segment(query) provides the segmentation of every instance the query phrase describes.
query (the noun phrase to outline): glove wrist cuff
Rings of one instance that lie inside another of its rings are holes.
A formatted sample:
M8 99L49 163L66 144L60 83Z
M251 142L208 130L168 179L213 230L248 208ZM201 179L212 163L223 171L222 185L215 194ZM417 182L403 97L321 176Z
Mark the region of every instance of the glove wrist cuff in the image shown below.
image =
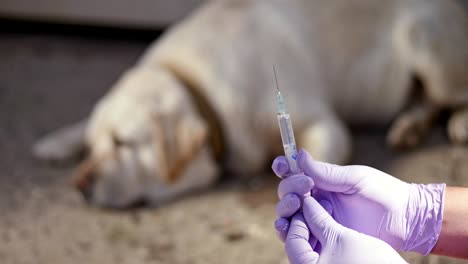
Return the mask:
M443 214L443 204L446 184L411 184L408 204L406 213L407 225L407 235L402 247L402 251L413 251L426 255L431 252L437 241L441 230Z

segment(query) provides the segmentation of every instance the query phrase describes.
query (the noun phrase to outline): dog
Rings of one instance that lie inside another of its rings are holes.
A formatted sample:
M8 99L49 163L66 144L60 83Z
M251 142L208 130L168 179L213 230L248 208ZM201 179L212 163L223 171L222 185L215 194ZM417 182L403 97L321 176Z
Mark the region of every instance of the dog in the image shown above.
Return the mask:
M247 178L266 169L273 157L282 153L275 107L276 91L272 66L276 67L280 89L285 96L299 146L311 152L316 159L337 164L346 164L353 150L348 124L385 124L393 122L388 133L388 143L395 147L414 147L420 143L440 112L448 110L452 113L448 123L448 135L456 143L468 142L468 16L461 2L453 0L403 0L381 1L369 0L329 1L307 0L222 0L206 2L185 19L172 27L144 53L140 60L120 78L111 90L96 105L89 119L45 137L34 146L35 156L47 160L68 160L86 146L88 150L85 160L79 165L74 177L75 184L89 202L100 206L122 208L142 200L156 205L213 184L223 171Z

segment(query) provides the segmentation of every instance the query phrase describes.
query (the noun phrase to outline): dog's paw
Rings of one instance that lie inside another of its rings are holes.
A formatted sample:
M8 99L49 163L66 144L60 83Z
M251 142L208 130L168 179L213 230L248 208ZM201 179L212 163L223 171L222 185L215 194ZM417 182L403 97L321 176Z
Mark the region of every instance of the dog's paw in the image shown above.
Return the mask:
M299 145L311 153L314 159L324 162L338 164L346 164L350 158L352 150L352 144L349 132L341 121L333 117L323 118L311 123L311 125L298 133Z
M448 128L448 134L451 141L455 143L464 144L468 142L468 111L461 111L463 112L458 112L453 115L449 120L447 130Z
M400 117L393 123L387 136L387 142L391 147L401 149L405 149L412 148L416 146L421 142L425 135L427 130L427 125L414 119L411 115L404 115Z

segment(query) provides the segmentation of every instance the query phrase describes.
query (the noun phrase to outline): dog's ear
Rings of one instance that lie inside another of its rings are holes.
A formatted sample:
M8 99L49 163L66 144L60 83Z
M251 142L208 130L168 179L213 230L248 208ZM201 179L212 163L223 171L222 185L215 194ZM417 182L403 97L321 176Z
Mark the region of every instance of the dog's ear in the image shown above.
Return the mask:
M185 170L198 154L206 140L208 131L206 123L199 117L191 114L189 115L180 115L170 120L166 117L158 118L154 125L154 129L153 142L156 148L156 157L158 160L158 170L164 182L171 184L176 182Z
M76 162L82 160L85 156L88 149L86 148L85 139L86 128L88 123L87 118L75 124L65 127L46 136L34 144L33 149L33 154L37 159L54 163L67 164Z

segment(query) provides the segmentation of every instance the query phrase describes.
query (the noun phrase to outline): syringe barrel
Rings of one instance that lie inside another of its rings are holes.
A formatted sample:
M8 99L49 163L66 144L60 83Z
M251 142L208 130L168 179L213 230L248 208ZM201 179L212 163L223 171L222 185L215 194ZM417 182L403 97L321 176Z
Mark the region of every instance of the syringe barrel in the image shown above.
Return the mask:
M280 113L277 115L281 136L281 137L286 158L287 158L290 170L293 173L298 173L297 158L297 150L291 120L289 114L284 113Z

